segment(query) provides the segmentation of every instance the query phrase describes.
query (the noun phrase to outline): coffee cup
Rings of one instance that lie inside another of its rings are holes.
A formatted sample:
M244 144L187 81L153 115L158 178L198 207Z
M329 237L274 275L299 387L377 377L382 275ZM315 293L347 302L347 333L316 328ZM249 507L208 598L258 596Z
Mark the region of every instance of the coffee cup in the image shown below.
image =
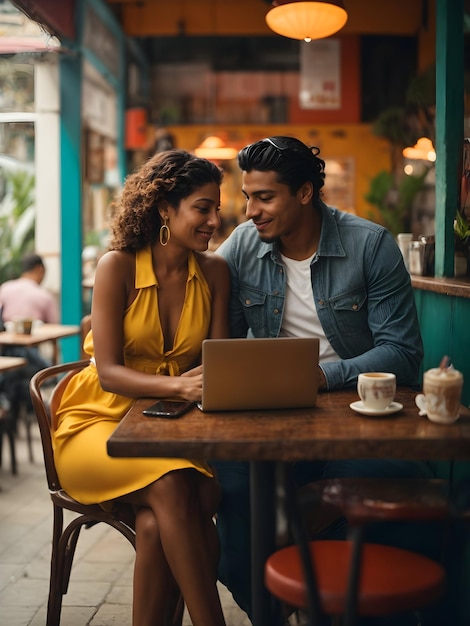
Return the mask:
M455 422L459 417L460 413L462 389L463 385L463 374L452 367L447 368L433 368L424 372L423 379L423 394L419 394L416 398L416 403L422 414L426 414L429 420L437 423L448 424Z
M376 411L381 411L386 409L393 402L396 391L396 376L394 373L382 372L366 372L358 375L357 391L365 408Z
M22 320L23 324L23 334L31 334L32 331L33 321L32 319L24 319Z
M31 334L32 331L33 321L32 319L18 319L13 321L13 329L15 333L20 334Z

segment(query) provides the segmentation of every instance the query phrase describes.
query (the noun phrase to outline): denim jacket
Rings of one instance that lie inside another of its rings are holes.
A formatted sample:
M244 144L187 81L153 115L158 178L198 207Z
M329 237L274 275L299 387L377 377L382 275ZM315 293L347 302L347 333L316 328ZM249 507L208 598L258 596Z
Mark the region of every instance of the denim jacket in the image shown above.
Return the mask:
M311 276L314 299L318 316L326 337L340 358L335 361L321 363L329 390L355 385L360 371L387 371L396 373L398 384L418 385L423 350L414 297L409 274L405 267L401 253L391 234L382 226L327 206L321 201L322 225L318 251L311 264ZM286 287L286 275L277 245L261 241L251 220L239 225L217 251L227 260L232 277L231 319L231 336L277 337L281 329Z

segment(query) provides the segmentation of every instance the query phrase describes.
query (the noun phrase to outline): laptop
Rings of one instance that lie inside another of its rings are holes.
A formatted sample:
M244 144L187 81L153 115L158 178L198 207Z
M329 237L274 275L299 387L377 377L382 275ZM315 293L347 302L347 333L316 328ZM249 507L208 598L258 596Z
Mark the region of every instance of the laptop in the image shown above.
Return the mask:
M280 337L278 338L255 338L209 339L203 341L202 348L203 382L202 402L197 405L204 411L218 411L312 407L316 404L318 386L319 338L300 338Z

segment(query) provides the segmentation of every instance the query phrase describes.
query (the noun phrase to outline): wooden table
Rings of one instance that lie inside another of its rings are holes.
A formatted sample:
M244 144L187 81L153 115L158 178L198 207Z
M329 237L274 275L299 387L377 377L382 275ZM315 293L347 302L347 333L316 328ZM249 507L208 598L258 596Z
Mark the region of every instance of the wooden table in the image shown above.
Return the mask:
M0 346L26 346L24 347L36 346L42 343L49 342L53 343L53 363L57 364L59 360L58 345L57 341L63 338L80 334L80 325L47 324L43 324L33 329L31 334L24 334L4 331L0 333Z
M438 425L419 415L414 400L416 391L399 388L395 400L403 405L403 411L383 418L361 416L350 409L349 404L358 399L355 390L344 390L319 394L315 409L203 413L196 408L175 420L148 418L142 415L142 410L155 400L139 399L122 420L108 441L108 451L111 456L130 457L183 457L219 460L244 460L250 462L251 481L253 620L254 626L264 626L271 623L269 595L263 584L264 562L273 549L275 533L275 462L320 459L396 458L436 460L470 460L470 410L463 408L461 418L452 425Z
M27 363L26 359L19 357L0 356L0 372L3 372L19 368L23 366Z

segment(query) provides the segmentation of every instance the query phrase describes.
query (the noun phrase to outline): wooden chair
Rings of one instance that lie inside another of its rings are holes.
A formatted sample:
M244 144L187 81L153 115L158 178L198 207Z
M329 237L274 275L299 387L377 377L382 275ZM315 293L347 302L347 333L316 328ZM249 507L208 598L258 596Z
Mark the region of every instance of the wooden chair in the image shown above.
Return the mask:
M63 595L67 593L74 554L81 529L100 522L105 523L119 531L135 548L135 532L133 526L133 508L124 506L112 512L106 511L97 504L85 505L76 501L62 489L54 463L51 435L55 413L66 384L72 376L89 364L89 359L74 362L56 365L40 371L33 376L30 383L30 392L35 413L38 421L42 443L48 487L53 506L53 530L49 593L46 626L59 626ZM48 403L43 393L45 384L52 378L63 375L53 390ZM181 624L184 605L181 600L172 625L177 626ZM64 527L63 510L69 510L79 514Z
M86 359L90 357L84 352L83 345L86 336L91 329L91 322L92 318L91 314L87 314L81 319L80 324L80 342L81 354L80 359Z
M446 576L444 568L434 560L411 551L364 541L364 531L367 524L388 520L443 520L450 514L445 481L394 479L343 479L322 481L299 493L287 475L285 493L287 512L295 544L278 550L266 560L265 583L270 592L284 603L308 611L309 626L323 624L326 616L343 618L345 626L354 626L358 616L381 616L411 611L433 604L444 593ZM327 503L347 518L350 528L349 540L310 540L306 527L304 512L313 506L317 508L322 503Z

